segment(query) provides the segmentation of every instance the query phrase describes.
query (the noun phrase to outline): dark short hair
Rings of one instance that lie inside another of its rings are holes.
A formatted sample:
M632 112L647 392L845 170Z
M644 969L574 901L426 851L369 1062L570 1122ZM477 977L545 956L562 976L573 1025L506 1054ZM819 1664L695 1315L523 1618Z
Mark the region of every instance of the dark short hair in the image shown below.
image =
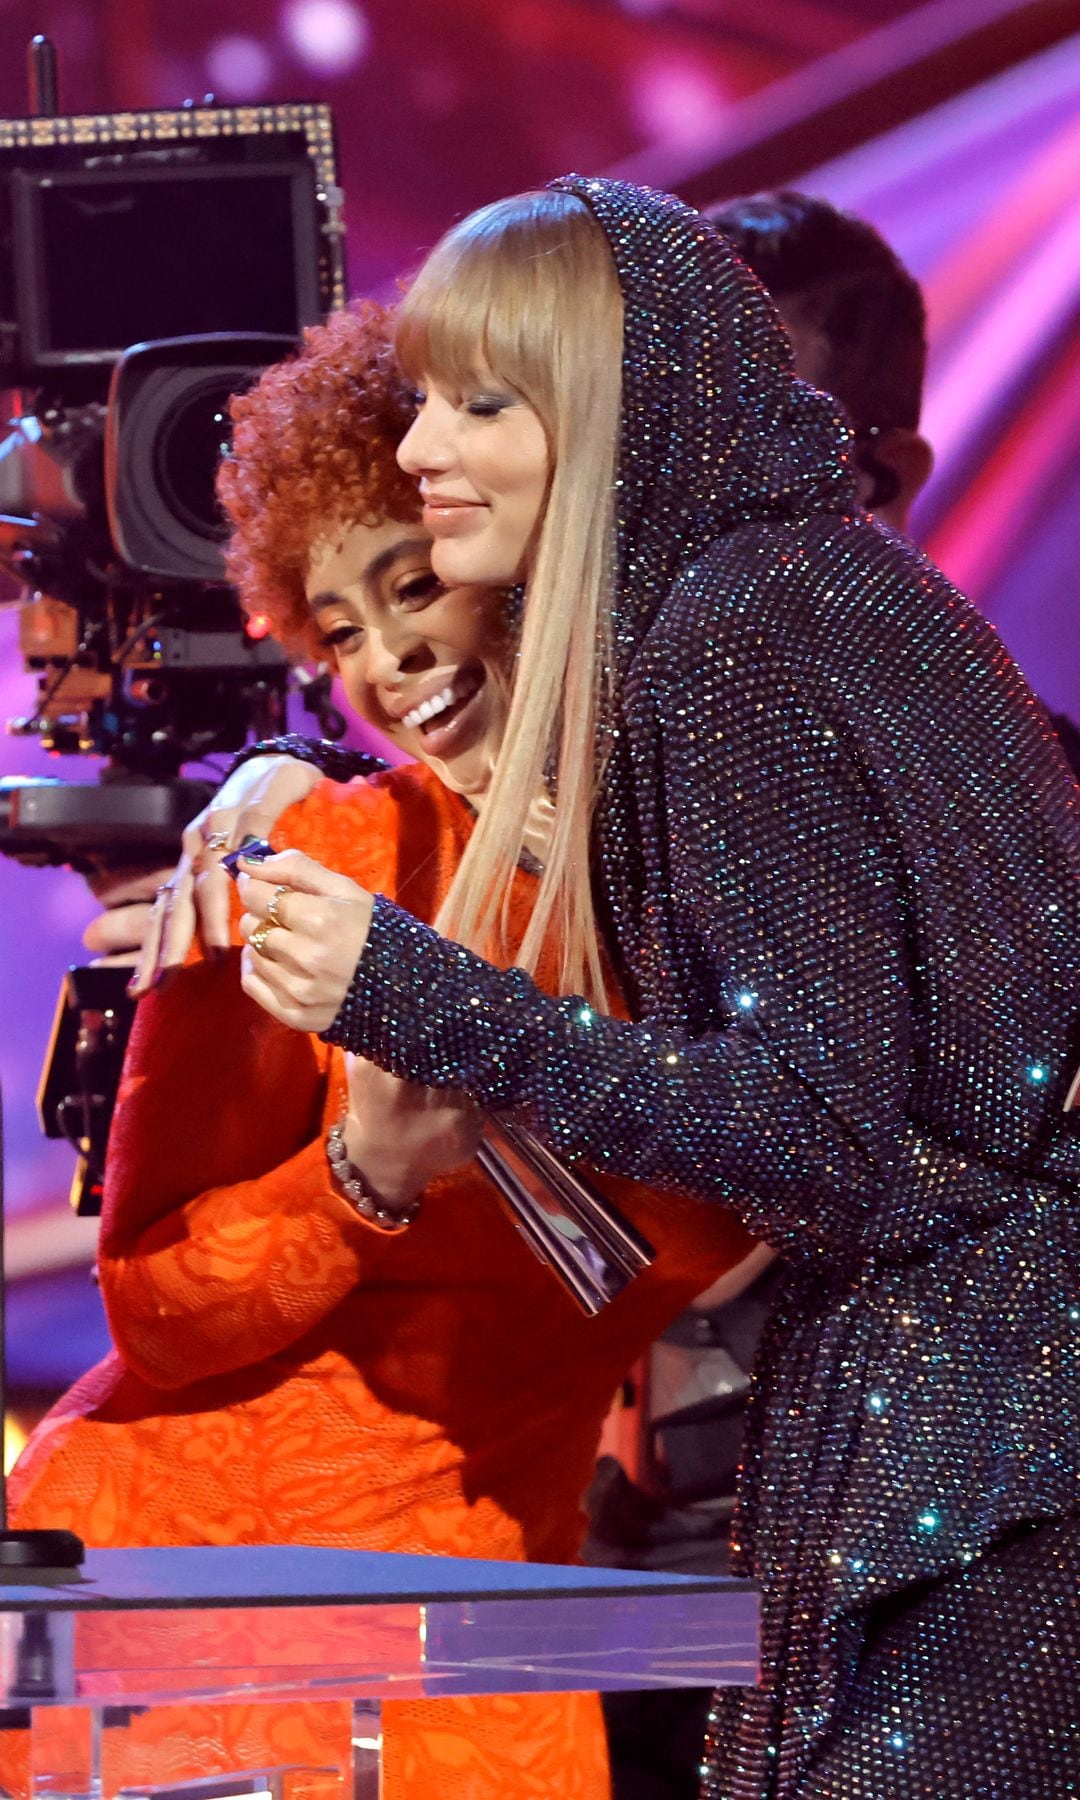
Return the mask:
M926 356L926 311L919 284L874 226L821 200L789 189L733 200L708 214L779 303L822 334L827 348L820 383L844 405L858 430L919 427Z

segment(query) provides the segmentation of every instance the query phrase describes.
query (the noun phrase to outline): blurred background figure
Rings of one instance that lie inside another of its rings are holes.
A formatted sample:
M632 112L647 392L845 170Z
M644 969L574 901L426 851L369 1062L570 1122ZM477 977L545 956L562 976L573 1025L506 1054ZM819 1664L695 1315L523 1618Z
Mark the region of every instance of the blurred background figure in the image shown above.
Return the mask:
M862 504L895 529L908 532L912 508L933 470L933 452L920 430L927 351L926 307L920 286L879 232L868 222L807 194L787 190L732 201L712 213L713 221L764 283L776 304L793 345L797 372L804 380L840 399L853 425Z

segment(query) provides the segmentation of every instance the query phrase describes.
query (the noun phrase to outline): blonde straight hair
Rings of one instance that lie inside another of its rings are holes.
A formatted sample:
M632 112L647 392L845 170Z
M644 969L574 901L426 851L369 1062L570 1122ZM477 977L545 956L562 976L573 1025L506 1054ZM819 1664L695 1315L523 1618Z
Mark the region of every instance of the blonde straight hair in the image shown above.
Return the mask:
M551 843L530 923L514 961L534 972L543 946L552 933L561 947L560 986L604 1006L604 980L590 878L591 825L599 778L599 726L611 683L614 495L621 404L622 298L609 245L587 206L575 196L546 190L522 195L484 208L450 231L428 258L399 309L397 340L399 360L409 377L467 392L486 373L509 385L535 410L546 432L553 473L527 584L522 631L504 738L477 824L436 923L446 936L501 958L510 887L524 844L528 812L553 768L557 776Z

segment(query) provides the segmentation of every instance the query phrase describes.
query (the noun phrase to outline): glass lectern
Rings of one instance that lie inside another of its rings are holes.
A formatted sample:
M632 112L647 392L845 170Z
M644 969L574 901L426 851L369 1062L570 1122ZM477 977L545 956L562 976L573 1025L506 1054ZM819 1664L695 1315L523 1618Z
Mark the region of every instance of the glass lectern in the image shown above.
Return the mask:
M746 1684L756 1679L757 1596L750 1584L738 1580L276 1546L89 1551L77 1578L0 1588L0 1747L21 1752L24 1789L38 1800L55 1797L169 1795L175 1800L221 1800L235 1793L274 1800L395 1800L383 1776L381 1710L386 1701L432 1697ZM212 1769L203 1779L175 1780L166 1747L131 1779L132 1760L118 1753L135 1726L164 1707L343 1707L349 1707L352 1727L344 1753L313 1762Z

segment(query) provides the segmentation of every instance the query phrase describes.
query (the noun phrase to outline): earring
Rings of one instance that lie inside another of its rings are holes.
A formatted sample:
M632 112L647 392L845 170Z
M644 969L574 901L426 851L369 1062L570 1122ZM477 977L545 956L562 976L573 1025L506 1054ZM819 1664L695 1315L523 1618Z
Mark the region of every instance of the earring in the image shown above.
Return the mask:
M526 598L526 588L523 582L503 590L504 614L508 627L516 639L520 639Z

